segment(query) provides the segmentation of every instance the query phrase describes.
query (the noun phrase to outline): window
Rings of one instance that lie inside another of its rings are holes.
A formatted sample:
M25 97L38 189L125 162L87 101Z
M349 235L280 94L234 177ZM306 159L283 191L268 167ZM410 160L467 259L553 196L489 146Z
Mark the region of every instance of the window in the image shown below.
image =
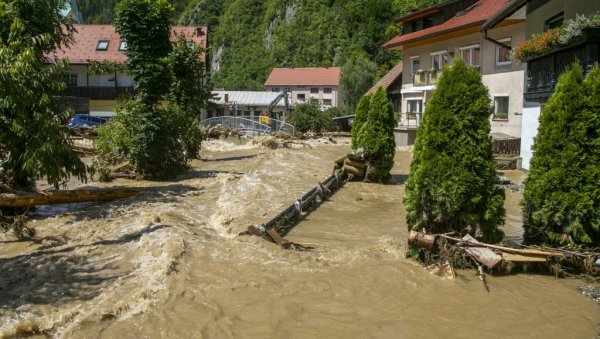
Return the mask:
M330 99L324 99L323 101L323 105L327 106L331 106L332 104L332 100Z
M480 63L480 47L477 43L477 45L465 46L460 49L462 58L468 66L473 67L479 67Z
M422 100L407 100L407 113L421 113L422 111Z
M119 48L118 50L121 51L126 51L127 49L127 42L125 41L120 41Z
M411 57L411 73L413 77L420 68L420 61L419 57Z
M511 64L510 53L511 50L507 48L500 46L496 45L496 65L500 66L505 65L509 65ZM512 41L509 37L505 39L498 40L498 41L508 46L511 46Z
M64 76L64 81L68 88L69 87L77 87L77 74L75 73L65 73Z
M105 40L99 40L97 44L96 50L101 51L106 51L108 48L109 41Z
M429 28L433 26L433 18L424 18L423 21L423 28Z
M332 88L324 88L324 93L327 94L331 94L332 92Z
M310 91L311 94L318 94L319 92L319 88L311 88Z
M545 21L544 30L546 31L552 29L557 28L562 26L564 22L564 12L561 12L556 15L552 17Z
M305 94L297 94L297 100L300 101L304 101L305 99Z
M279 88L272 88L272 92L279 92Z
M495 96L494 99L494 111L493 120L508 120L509 102L509 97L504 95L500 96Z
M431 62L432 68L432 69L439 70L440 70L445 66L449 64L449 55L447 51L441 51L439 52L431 53L432 63Z

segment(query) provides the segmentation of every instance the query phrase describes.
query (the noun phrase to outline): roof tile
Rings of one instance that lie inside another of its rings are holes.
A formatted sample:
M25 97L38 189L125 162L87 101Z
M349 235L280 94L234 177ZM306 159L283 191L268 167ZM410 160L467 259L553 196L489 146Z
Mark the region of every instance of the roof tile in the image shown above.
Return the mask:
M340 83L341 67L327 67L325 68L274 68L265 83L268 86L301 85L325 85L338 86Z

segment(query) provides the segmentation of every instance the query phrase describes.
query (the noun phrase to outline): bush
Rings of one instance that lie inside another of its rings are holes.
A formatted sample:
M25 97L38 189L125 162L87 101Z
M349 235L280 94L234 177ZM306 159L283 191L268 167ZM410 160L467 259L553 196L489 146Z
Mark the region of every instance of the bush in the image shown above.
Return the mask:
M318 105L311 103L303 103L295 106L294 110L289 119L289 123L295 126L297 130L303 133L310 131L317 133L320 133L328 125L329 121L324 113L320 110Z
M406 184L406 196L404 202L407 212L407 221L409 229L421 231L424 227L428 232L439 233L456 231L462 234L468 233L489 242L497 242L503 237L502 231L497 227L504 222L504 191L497 186L498 182L493 166L492 144L489 136L490 128L489 115L491 104L487 89L481 81L481 77L477 70L468 68L462 60L457 60L453 67L445 69L431 100L428 104L424 116L424 120L418 131L410 174Z
M324 117L324 121L323 130L326 131L338 131L338 126L332 119L336 117L347 116L352 114L351 108L347 106L342 106L338 107L332 107L323 112Z
M353 150L357 150L359 146L358 145L358 137L360 129L364 123L367 119L369 109L369 105L370 101L372 95L370 94L362 97L359 102L355 111L355 116L352 122L352 136L351 145Z
M366 119L363 123L359 121L360 126L353 145L362 150L362 155L368 165L368 169L366 175L365 180L373 182L387 183L391 177L390 172L394 164L395 146L394 129L396 122L393 110L393 106L387 96L386 90L381 87L370 97ZM365 109L366 105L360 108ZM364 114L364 111L359 114Z
M600 133L600 69L596 65L584 81L581 69L577 63L560 77L555 90L544 109L540 118L540 124L534 144L530 171L525 183L525 191L523 201L523 216L526 242L553 245L559 245L571 241L596 246L600 245Z

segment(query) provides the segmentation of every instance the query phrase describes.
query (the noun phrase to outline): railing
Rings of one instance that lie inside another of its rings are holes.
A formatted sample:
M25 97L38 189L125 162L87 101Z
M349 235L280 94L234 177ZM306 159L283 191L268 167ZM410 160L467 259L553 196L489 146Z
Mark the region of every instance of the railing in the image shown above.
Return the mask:
M411 112L407 112L405 113L399 113L398 127L406 129L414 129L418 128L422 121L422 113Z
M581 40L568 46L557 48L544 55L531 58L527 60L527 76L526 81L525 100L530 101L545 102L554 90L559 77L563 72L575 62L579 62L585 75L589 71L594 63L600 61L600 29L594 30L584 30L584 35Z
M216 126L218 125L227 129L262 135L262 134L283 133L295 135L295 127L292 125L283 121L262 116L252 117L220 116L222 117L215 117L203 120L200 124L207 127Z
M82 97L89 98L93 100L113 100L117 99L120 95L129 94L133 95L133 87L125 87L91 86L84 86L80 87L70 87L65 90L63 94L67 96Z
M421 70L416 72L413 76L413 84L415 87L426 86L430 86L437 85L438 80L442 72L441 70L437 70L425 71Z
M513 138L511 139L493 139L492 141L493 153L497 155L516 155L520 154L521 138Z

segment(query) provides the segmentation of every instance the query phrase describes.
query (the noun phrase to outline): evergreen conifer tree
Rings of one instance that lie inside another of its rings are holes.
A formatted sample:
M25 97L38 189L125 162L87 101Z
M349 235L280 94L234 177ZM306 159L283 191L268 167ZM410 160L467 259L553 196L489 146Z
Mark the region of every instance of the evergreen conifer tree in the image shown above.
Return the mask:
M365 181L387 183L391 177L390 172L394 163L395 147L394 128L396 124L392 105L384 88L380 87L370 98L366 118L363 122L359 121L360 127L356 136L355 148L362 148L362 154L368 165ZM361 102L358 107L364 110L365 106L361 107Z
M498 181L493 166L492 144L489 135L490 129L489 116L491 109L491 104L487 89L482 83L480 75L476 70L468 68L462 60L457 60L451 68L445 68L436 90L426 109L423 122L418 131L410 174L406 184L406 197L404 201L407 211L407 221L409 229L421 231L424 227L428 232L439 233L453 231L480 236L484 241L493 242L501 240L503 232L497 227L504 222L504 191L497 186Z
M529 243L541 243L549 245L558 245L569 240L596 246L600 245L600 71L596 65L584 81L581 69L577 63L572 68L562 75L540 118L538 133L534 143L530 171L525 183L525 191L523 201L523 212L525 235L525 241Z
M352 131L351 136L352 134L351 145L353 150L357 150L358 146L358 133L362 125L367 119L369 109L369 105L371 97L371 94L364 96L360 99L355 111L355 116L352 122Z

